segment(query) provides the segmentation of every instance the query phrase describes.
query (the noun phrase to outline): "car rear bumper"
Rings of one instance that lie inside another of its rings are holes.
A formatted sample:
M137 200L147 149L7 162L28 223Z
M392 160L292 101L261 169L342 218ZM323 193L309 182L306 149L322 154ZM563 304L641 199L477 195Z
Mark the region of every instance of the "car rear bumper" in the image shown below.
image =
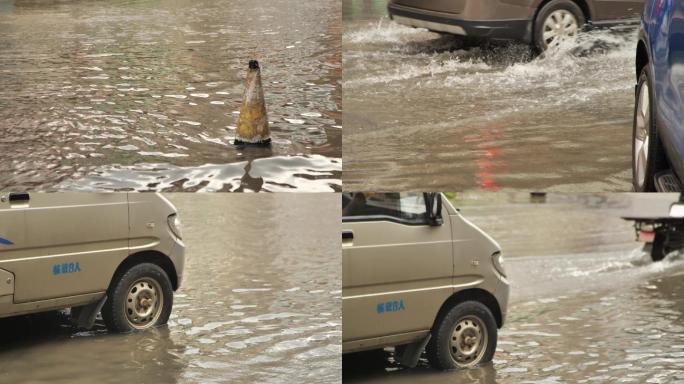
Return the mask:
M388 3L388 11L390 18L400 24L418 28L424 28L433 31L477 38L515 40L530 43L532 34L532 28L530 20L523 19L507 20L466 20L457 15L424 10Z

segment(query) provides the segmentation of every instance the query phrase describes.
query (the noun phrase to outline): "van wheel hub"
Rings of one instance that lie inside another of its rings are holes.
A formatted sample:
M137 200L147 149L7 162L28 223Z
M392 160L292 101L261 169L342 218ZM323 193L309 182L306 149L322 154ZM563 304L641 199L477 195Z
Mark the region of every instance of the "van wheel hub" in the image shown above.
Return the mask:
M474 316L468 316L457 322L452 333L449 345L451 355L455 362L460 366L469 366L476 365L481 359L484 354L487 343L487 332L484 323L478 318Z
M154 324L158 318L161 312L163 302L162 297L163 294L160 285L154 280L149 278L145 278L137 281L129 288L125 304L125 309L126 317L131 326L138 329L146 328Z

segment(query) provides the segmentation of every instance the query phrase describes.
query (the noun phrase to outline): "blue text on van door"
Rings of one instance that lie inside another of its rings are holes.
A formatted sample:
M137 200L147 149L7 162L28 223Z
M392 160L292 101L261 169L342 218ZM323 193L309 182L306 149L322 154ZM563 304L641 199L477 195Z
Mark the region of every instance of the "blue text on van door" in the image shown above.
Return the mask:
M57 275L68 274L72 273L81 272L81 270L79 262L74 262L76 263L69 263L55 264L52 269L52 271L53 275Z
M406 309L403 299L401 300L395 300L377 304L376 309L377 313L380 314L388 312L395 312L402 311Z

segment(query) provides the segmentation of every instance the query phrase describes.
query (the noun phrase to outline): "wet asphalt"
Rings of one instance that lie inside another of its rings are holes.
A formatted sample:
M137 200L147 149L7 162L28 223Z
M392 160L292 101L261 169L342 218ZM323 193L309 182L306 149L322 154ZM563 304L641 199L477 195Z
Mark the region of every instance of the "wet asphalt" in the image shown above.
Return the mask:
M0 153L4 154L0 167L0 189L110 191L114 190L159 191L333 191L341 189L341 18L337 1L327 0L310 3L276 0L256 5L253 1L106 1L15 1L0 1ZM252 59L260 60L273 143L269 148L235 147L233 143L248 63Z
M631 190L631 140L635 77L634 61L637 38L636 26L596 30L582 34L579 40L541 56L534 56L527 45L513 43L493 44L482 47L464 48L454 37L401 26L387 17L385 0L343 0L343 62L344 120L344 190L426 190L487 191L543 190L561 192L626 192Z

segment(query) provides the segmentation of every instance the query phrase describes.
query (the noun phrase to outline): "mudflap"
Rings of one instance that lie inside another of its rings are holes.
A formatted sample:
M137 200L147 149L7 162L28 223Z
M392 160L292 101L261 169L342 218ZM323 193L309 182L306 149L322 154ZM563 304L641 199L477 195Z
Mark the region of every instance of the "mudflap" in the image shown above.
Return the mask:
M431 338L431 334L428 334L424 339L415 343L400 346L395 348L395 360L400 364L404 366L409 368L413 368L417 366L422 353L427 345Z
M71 320L73 325L79 329L83 329L88 330L92 328L94 324L97 315L100 311L107 299L106 294L103 298L96 302L80 307L72 308L71 313Z
M653 247L653 243L651 242L647 242L646 244L645 242L642 248L642 252L647 253L645 254L651 255Z

